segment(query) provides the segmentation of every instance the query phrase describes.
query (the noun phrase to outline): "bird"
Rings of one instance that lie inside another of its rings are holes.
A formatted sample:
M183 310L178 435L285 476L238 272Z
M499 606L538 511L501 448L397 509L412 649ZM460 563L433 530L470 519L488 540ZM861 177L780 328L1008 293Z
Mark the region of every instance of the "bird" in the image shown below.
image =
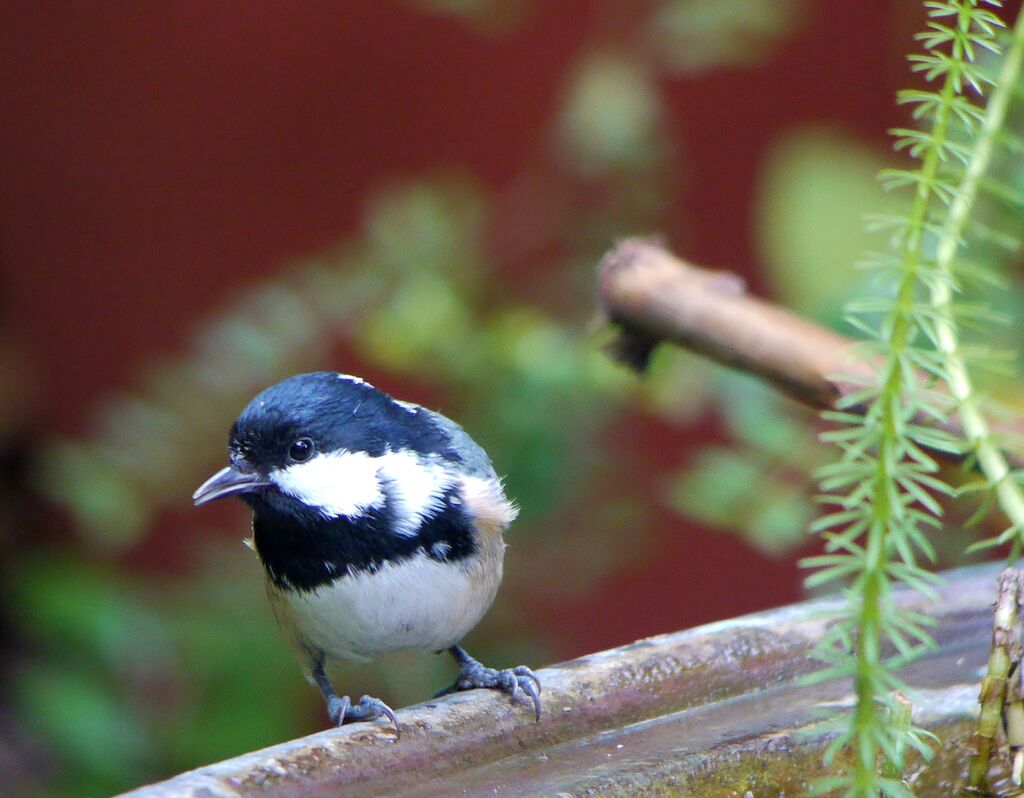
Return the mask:
M533 708L538 723L541 715L541 681L527 665L501 669L486 667L463 648L462 641L492 605L503 577L504 533L517 515L487 454L460 425L436 411L394 398L356 376L326 371L294 375L263 390L248 403L232 426L228 438L228 462L192 494L195 506L232 496L241 498L252 510L252 545L262 564L269 601L285 637L298 654L304 677L322 693L329 719L334 726L386 717L400 734L396 713L383 700L365 695L357 702L336 693L324 669L335 661L369 661L386 654L409 649L450 653L459 669L455 682L434 696L479 688L496 689Z

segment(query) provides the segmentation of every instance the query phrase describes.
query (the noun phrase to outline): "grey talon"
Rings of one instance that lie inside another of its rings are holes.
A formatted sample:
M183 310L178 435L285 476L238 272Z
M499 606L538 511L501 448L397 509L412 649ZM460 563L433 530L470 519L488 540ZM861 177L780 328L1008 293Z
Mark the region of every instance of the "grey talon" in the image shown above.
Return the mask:
M437 692L435 697L461 691L479 688L500 690L508 694L513 702L528 705L532 703L536 721L539 722L541 714L540 680L528 667L524 666L500 670L484 666L467 653L464 649L457 645L448 649L459 665L459 674L452 685Z
M339 697L335 693L324 671L322 662L314 661L311 666L311 674L318 685L326 701L328 714L332 724L339 727L347 723L369 721L385 715L395 727L396 736L400 737L400 728L394 711L382 701L367 695L362 696L358 704L353 706L348 695Z
M350 700L348 696L340 698L333 694L328 700L327 707L328 715L331 722L334 726L341 726L345 721L345 717L350 705Z

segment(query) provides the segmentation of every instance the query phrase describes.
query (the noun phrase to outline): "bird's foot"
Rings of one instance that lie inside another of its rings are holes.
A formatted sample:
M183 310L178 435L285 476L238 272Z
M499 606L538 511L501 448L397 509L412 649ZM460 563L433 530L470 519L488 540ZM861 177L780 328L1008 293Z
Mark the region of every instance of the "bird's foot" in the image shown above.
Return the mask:
M400 730L396 715L392 709L382 701L367 695L362 696L358 704L353 705L349 697L332 695L327 701L327 710L332 724L339 726L349 723L373 720L380 717L386 717L394 724L396 735L400 735Z
M439 691L435 697L477 688L500 690L510 695L513 701L533 706L536 721L540 721L541 709L541 701L540 697L541 685L540 681L530 668L522 666L500 670L484 666L460 649L462 656L455 654L460 666L460 672L455 682L450 686Z

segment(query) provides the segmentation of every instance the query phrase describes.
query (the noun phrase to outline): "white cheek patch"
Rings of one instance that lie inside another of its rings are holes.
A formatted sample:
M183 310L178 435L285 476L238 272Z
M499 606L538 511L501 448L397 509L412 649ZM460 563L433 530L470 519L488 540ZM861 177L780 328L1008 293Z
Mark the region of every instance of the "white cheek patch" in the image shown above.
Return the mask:
M372 457L365 453L340 451L328 454L319 454L304 463L296 463L271 473L270 478L282 492L321 512L328 517L348 516L354 517L369 509L381 506L385 499L378 474L382 459Z
M442 509L444 502L444 493L454 482L450 472L437 462L407 450L387 453L378 458L380 477L385 480L390 509L393 513L394 523L393 531L399 535L414 536L423 521Z

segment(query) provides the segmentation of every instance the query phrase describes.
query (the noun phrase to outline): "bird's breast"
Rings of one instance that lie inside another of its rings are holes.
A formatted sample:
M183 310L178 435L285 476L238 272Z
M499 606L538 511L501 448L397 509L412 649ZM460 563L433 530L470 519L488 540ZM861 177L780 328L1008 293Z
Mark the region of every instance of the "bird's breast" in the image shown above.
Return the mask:
M288 590L269 583L272 598L280 620L302 646L325 654L328 659L367 659L382 654L405 649L442 650L458 642L479 622L493 601L502 577L502 557L493 553L470 557L456 563L439 561L421 553L403 561L383 564L378 568L345 575L309 591Z
M465 478L448 486L431 500L430 510L421 513L414 531L394 524L395 509L408 510L399 502L389 502L355 517L326 517L286 503L254 505L254 541L267 573L269 593L282 627L300 646L331 658L365 658L406 648L445 649L462 639L482 617L492 603L501 580L504 548L502 533L515 514L496 479Z

